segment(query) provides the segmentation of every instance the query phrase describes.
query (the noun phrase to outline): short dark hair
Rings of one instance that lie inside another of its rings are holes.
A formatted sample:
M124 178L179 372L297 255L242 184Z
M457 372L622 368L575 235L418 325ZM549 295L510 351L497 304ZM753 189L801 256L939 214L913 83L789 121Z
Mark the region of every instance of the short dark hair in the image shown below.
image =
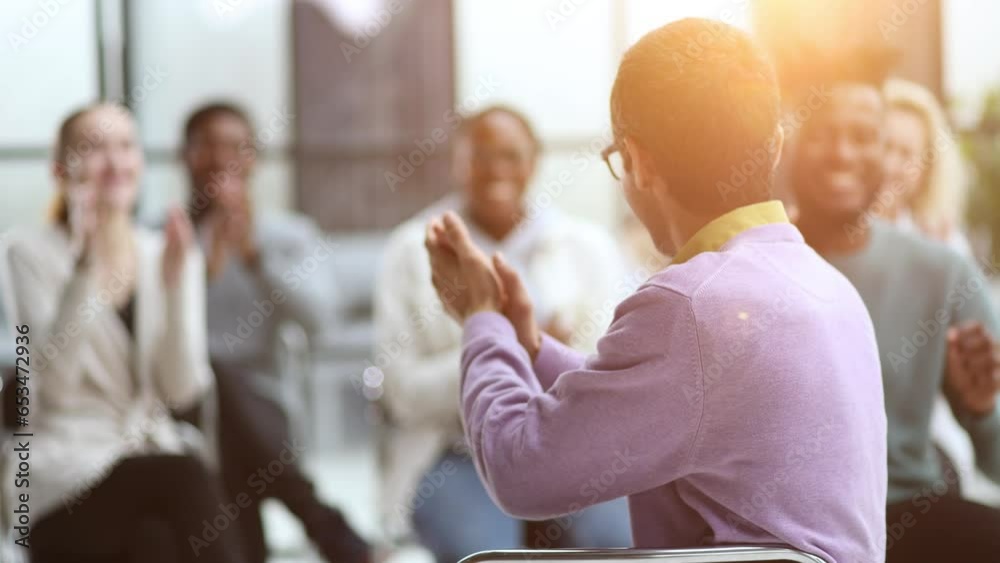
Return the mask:
M774 68L766 54L745 32L719 21L689 17L661 27L647 34L626 52L621 62L611 95L611 118L616 140L631 136L654 156L658 170L676 199L689 210L704 214L717 214L747 204L771 199L776 153L774 145L780 117L780 93Z
M490 116L496 113L501 113L509 116L518 121L533 142L534 148L534 155L537 156L541 151L542 145L541 141L534 128L527 116L518 110L503 104L496 104L487 107L479 111L464 118L461 124L459 131L460 135L467 135L476 126Z
M211 119L220 115L226 115L234 117L243 122L250 131L254 131L254 127L248 113L238 105L227 101L216 101L198 107L188 118L185 123L183 140L185 144L189 144L195 133Z

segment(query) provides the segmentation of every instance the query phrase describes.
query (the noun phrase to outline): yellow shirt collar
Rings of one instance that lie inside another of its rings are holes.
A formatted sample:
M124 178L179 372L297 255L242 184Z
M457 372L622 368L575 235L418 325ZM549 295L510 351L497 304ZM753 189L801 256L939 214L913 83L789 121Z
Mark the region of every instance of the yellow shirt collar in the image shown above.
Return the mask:
M790 223L782 202L778 200L770 201L743 206L730 211L706 224L690 238L676 254L670 264L674 265L683 263L703 252L718 251L723 245L736 236L751 228L768 224L783 223Z

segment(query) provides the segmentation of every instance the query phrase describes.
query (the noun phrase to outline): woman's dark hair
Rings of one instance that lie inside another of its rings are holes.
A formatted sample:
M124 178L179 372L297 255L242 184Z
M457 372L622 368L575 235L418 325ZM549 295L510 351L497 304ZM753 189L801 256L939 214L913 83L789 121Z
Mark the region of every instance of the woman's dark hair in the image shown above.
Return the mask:
M224 101L216 101L201 106L194 111L188 118L185 123L184 130L184 141L185 145L189 144L193 136L211 119L217 116L226 115L236 118L245 124L248 129L252 131L254 130L253 124L247 112L236 104Z

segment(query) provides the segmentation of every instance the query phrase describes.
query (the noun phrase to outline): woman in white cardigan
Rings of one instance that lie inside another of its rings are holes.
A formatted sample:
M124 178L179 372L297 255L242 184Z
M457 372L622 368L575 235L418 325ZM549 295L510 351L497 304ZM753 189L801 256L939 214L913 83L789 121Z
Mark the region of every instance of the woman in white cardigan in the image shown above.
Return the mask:
M143 163L133 120L123 108L97 104L69 116L59 131L54 168L59 197L54 224L39 231L10 233L2 258L6 307L19 334L27 330L31 360L29 430L32 434L30 488L13 490L12 479L4 479L8 504L15 494L29 493L32 561L180 561L243 562L234 527L223 525L215 478L195 453L197 431L174 420L171 411L192 407L205 395L211 380L205 340L203 263L193 243L190 224L181 210L173 210L163 235L138 228L130 219Z
M504 514L493 502L478 477L462 438L459 403L461 328L449 319L433 286L424 239L427 219L451 209L461 214L477 244L491 253L500 252L522 275L535 302L537 319L549 334L589 352L610 321L615 306L637 282L624 272L616 245L605 231L557 212L553 200L573 182L587 160L574 158L574 168L560 175L560 184L547 184L535 198L527 192L539 157L540 143L526 117L515 110L495 105L465 119L455 136L455 179L460 189L395 230L386 244L374 298L377 346L373 367L366 371L365 384L381 383L381 401L387 416L380 442L380 519L387 541L401 545L415 539L430 550L439 563L453 562L477 551L522 547L625 547L632 543L626 502L622 499L600 504L564 518L528 526Z

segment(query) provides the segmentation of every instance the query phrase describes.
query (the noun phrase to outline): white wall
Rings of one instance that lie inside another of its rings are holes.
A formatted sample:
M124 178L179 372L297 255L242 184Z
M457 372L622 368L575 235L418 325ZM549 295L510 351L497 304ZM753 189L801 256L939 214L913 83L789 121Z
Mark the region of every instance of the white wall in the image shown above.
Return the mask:
M548 146L535 182L535 205L545 206L553 204L597 221L610 224L614 217L616 190L597 154L611 140L606 133L608 122L608 98L617 62L611 25L613 7L607 0L571 1L506 0L502 2L483 2L479 0L455 0L456 101L466 113L496 102L508 104L526 113ZM485 79L496 85L491 95L484 99L476 98L476 87ZM596 150L576 151L575 145L588 145L593 138Z
M628 43L632 43L648 32L669 22L690 17L695 17L713 19L748 30L751 28L751 10L752 0L687 0L673 1L651 0L626 0L627 7L626 18Z
M984 96L989 89L1000 84L1000 36L995 29L1000 19L1000 2L974 2L966 0L943 0L943 38L944 50L943 57L945 92L953 104L953 112L960 126L971 126L978 116Z
M54 2L48 13L36 1L0 2L0 76L6 82L0 92L0 148L38 151L50 149L60 121L70 111L97 98L99 91L97 67L93 0L78 0L71 2ZM35 157L20 161L0 160L0 230L14 223L40 223L43 219L52 193L47 159Z
M552 204L608 225L614 223L622 210L621 194L596 154L608 139L608 97L621 48L655 27L686 16L711 17L749 28L752 0L506 0L502 2L455 0L456 94L460 106L468 110L501 101L522 109L534 120L549 148L535 183L536 204ZM142 0L132 3L136 19L131 56L133 77L160 76L149 89L131 93L145 146L172 151L177 145L183 119L196 104L212 99L229 98L246 105L274 148L287 146L296 123L269 129L267 120L291 107L290 3L280 0L176 0L169 2ZM17 81L0 92L0 147L49 147L59 121L71 109L96 98L98 91L93 0L55 2L60 11L49 16L37 1L0 2L0 76ZM1000 3L944 1L944 53L946 92L955 99L962 124L974 118L986 88L1000 79L1000 37L990 27L1000 19ZM0 162L0 228L16 223L41 221L51 194L48 163L37 159ZM151 163L144 184L144 216L151 217L185 196L185 181L176 162ZM262 161L255 187L263 206L289 207L292 196L292 165L283 158ZM489 79L497 86L485 99L476 98L476 86Z
M259 143L280 157L261 160L254 188L261 207L290 207L292 192L292 166L281 154L293 136L294 118L273 119L291 111L290 3L283 0L175 0L169 1L133 0L131 8L135 16L130 57L133 87L125 99L135 109L144 149L174 154L185 117L197 104L216 99L229 99L245 106L256 120ZM0 147L22 149L50 148L59 123L69 111L99 98L99 83L94 0L59 0L50 3L59 8L50 16L33 0L0 3L0 32L4 33L0 53L0 75L9 82L0 92ZM0 160L0 230L15 224L43 222L52 194L48 157L33 156L22 161ZM142 189L142 215L149 220L160 217L167 206L186 197L186 181L177 160L149 159ZM24 22L36 21L37 31ZM31 33L23 42L17 37Z
M131 72L135 83L150 75L153 87L130 92L145 147L173 151L179 146L184 121L192 110L205 102L219 100L233 101L248 110L255 122L260 149L280 154L292 138L295 124L291 96L291 4L283 0L185 0L165 2L145 0L133 7L135 25L132 31ZM178 161L150 164L144 183L143 215L148 218L159 217L167 206L185 201L187 190L186 178ZM291 162L282 157L260 160L253 186L260 207L289 207L293 190Z
M457 102L472 110L497 102L507 103L525 112L533 120L548 147L534 186L533 205L552 205L608 226L616 226L625 209L618 184L610 176L598 152L611 141L608 100L622 49L651 29L684 17L708 17L749 28L749 0L689 0L668 2L661 0L508 0L488 3L480 0L455 0L455 24L457 83ZM488 78L498 86L486 99L476 97L476 86Z

